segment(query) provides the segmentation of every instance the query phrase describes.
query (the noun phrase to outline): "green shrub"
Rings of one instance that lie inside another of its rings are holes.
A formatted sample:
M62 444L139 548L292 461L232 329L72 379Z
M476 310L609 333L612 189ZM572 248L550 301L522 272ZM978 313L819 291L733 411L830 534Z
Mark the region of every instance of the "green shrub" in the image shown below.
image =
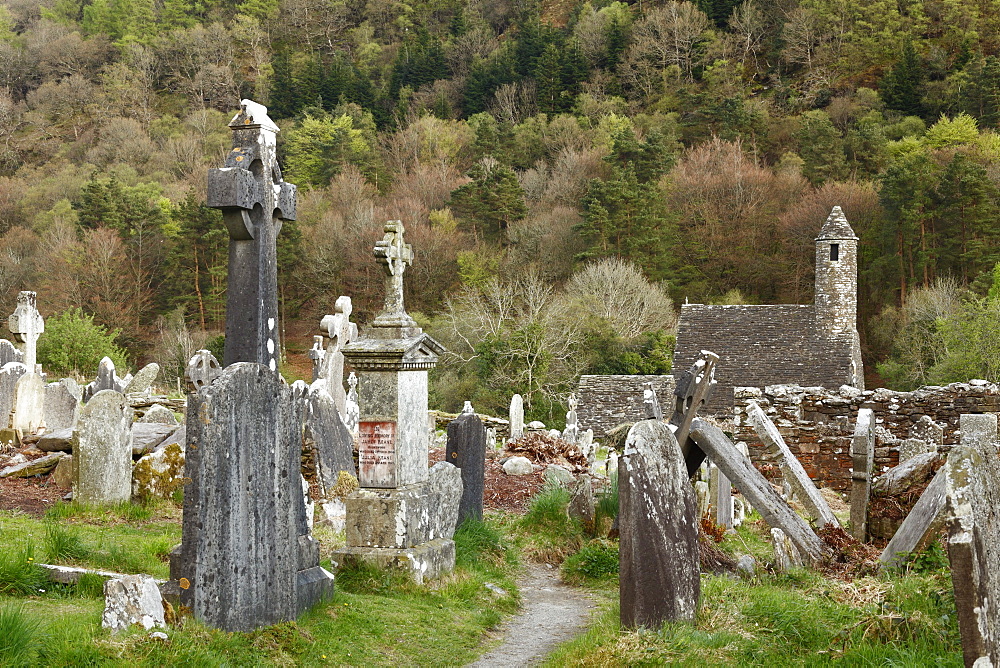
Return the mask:
M600 579L619 573L619 551L617 543L606 540L596 540L587 544L578 552L566 558L562 568L563 577L567 582L578 583L590 579Z
M0 665L9 666L31 665L36 649L40 644L40 635L37 622L29 617L20 606L8 605L0 609Z
M500 530L485 521L468 518L459 526L454 535L454 539L456 546L456 564L470 568L486 566L500 566L506 563L513 563L516 559L516 553L509 548Z
M566 488L557 484L547 484L531 502L528 510L521 520L522 528L541 532L548 531L564 532L570 528L571 524L566 512L569 503L571 499L571 492Z
M75 374L87 377L96 375L100 360L107 355L122 375L128 364L126 351L115 343L121 331L116 329L109 331L104 327L94 322L94 317L77 308L49 317L45 323L45 331L37 341L37 360L50 376L63 376Z

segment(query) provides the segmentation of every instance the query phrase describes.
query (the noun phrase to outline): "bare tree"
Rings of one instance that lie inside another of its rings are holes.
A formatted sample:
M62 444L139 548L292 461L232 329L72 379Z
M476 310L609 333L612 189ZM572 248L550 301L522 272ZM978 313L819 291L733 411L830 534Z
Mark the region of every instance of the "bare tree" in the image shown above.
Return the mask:
M691 2L679 2L671 1L648 12L633 28L632 42L627 59L646 60L662 72L672 65L678 67L681 74L691 80L698 44L710 26L709 18Z
M753 0L746 0L734 8L729 20L730 29L735 33L736 39L735 45L738 50L740 61L746 66L750 60L755 71L759 69L757 59L765 38L767 26L766 17Z

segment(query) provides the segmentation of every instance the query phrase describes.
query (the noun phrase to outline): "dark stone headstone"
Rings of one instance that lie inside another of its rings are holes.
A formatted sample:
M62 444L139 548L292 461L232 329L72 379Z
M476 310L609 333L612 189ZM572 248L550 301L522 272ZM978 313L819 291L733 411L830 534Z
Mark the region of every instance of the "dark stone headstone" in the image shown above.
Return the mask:
M353 438L342 419L334 398L323 386L325 382L317 381L308 393L308 414L305 427L306 439L312 444L317 471L317 480L324 495L337 484L339 471L344 471L357 478L357 473L353 459Z
M659 420L646 420L638 423L629 431L624 454L619 464L620 598L620 618L623 628L641 627L659 628L665 621L694 620L700 589L700 556L698 540L697 504L682 452L671 430Z
M475 413L467 412L450 422L447 428L447 442L446 461L458 467L461 471L463 491L459 508L458 522L459 526L468 517L481 521L483 514L483 504L485 465L486 433L485 428L481 420Z
M189 396L187 411L187 438L184 501L182 545L171 564L171 576L181 590L181 604L190 608L197 619L226 631L245 631L292 619L332 591L333 576L319 566L319 546L310 536L300 473L302 439L303 405L276 373L257 363L237 363L226 368L214 382Z

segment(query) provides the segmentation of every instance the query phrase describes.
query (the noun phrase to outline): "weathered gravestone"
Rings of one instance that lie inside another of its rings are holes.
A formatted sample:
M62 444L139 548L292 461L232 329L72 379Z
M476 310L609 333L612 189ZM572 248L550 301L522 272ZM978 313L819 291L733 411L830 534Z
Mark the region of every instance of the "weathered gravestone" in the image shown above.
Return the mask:
M30 373L36 373L36 353L37 339L44 331L44 320L36 307L36 293L31 291L21 291L17 298L17 305L14 312L8 319L8 328L18 341L24 343L24 353L23 362Z
M201 388L209 386L220 375L222 370L221 366L211 352L203 349L196 352L189 362L186 368L186 375L190 390L195 392Z
M46 385L44 401L44 421L47 432L73 427L77 420L82 394L82 390L73 378L65 378L57 382Z
M829 505L805 471L801 464L789 448L775 425L766 415L756 402L751 400L748 404L746 418L748 423L753 426L758 436L771 455L775 457L785 479L796 496L802 503L811 517L815 519L820 527L829 526L836 528L840 526Z
M358 439L358 433L360 417L360 408L358 402L359 400L357 390L357 378L354 372L351 372L347 381L349 389L346 400L344 418L345 424L354 439Z
M321 494L325 497L337 484L341 470L355 477L357 476L353 458L353 438L343 421L332 396L327 390L328 383L321 379L313 383L308 392L308 410L305 427L305 436L307 443L311 445L317 470L317 479Z
M929 543L942 527L946 518L944 511L946 488L945 475L943 467L932 479L880 555L880 569L885 570L896 567L903 555L919 551ZM933 456L928 452L927 457ZM915 462L916 458L909 461Z
M83 393L83 400L87 401L98 392L106 390L112 390L120 393L124 393L125 386L128 382L117 375L114 362L108 357L103 357L99 364L97 378L85 387Z
M319 335L313 336L313 346L308 352L309 357L312 361L313 369L313 373L312 378L314 382L319 379L324 367L324 360L326 355L326 351L323 345L323 337Z
M482 420L476 415L470 403L466 402L465 410L460 416L448 424L447 433L446 461L458 467L461 471L463 490L458 516L459 525L467 518L482 521L485 467L486 433Z
M15 388L18 380L27 373L27 368L24 364L17 362L12 362L4 365L0 370L0 420L2 420L1 428L5 428L9 426L10 414L14 408L15 394Z
M329 338L329 344L326 349L319 378L325 378L338 410L343 416L346 406L346 395L344 389L344 357L342 349L358 336L358 329L355 323L350 322L350 316L353 310L351 297L346 296L339 296L335 303L335 312L331 315L326 315L321 319L320 327Z
M710 491L710 503L714 511L713 522L717 525L729 529L733 528L733 507L732 484L722 471L713 464L710 469L710 477L709 481Z
M1000 666L1000 611L997 607L1000 596L1000 464L997 448L997 416L993 414L968 415L960 416L961 444L951 452L944 467L948 520L948 547L956 609L962 641L965 666Z
M643 401L646 419L663 420L663 414L655 391L653 387L653 382L644 382Z
M523 400L520 394L514 394L511 399L509 411L509 440L514 441L520 439L524 433L524 419Z
M910 439L917 439L929 444L936 450L939 446L943 445L944 437L944 430L942 426L936 423L933 419L926 415L922 415L911 427L908 434Z
M8 363L13 362L23 363L24 358L23 353L19 350L8 340L4 339L0 339L0 367Z
M123 394L110 390L102 390L93 396L87 404L81 408L76 429L73 436L73 500L85 504L105 504L129 501L132 488L132 453L131 430L133 413Z
M190 608L197 619L226 631L244 631L292 619L332 591L333 576L319 566L319 546L309 533L300 473L301 461L303 410L292 391L271 368L255 363L235 363L224 369L216 380L188 397L187 436L184 500L182 544L173 554L170 577L179 584L182 604Z
M909 438L901 441L898 447L899 455L898 462L901 464L908 460L931 451L936 452L936 447L929 443L921 439Z
M571 393L568 399L569 410L566 415L565 428L561 435L564 440L572 444L577 444L580 435L576 408L577 410L578 402L576 395Z
M44 422L44 403L46 394L45 383L41 376L36 373L29 372L20 377L15 384L14 395L14 404L11 416L11 423L13 428L20 431L24 434L34 433Z
M239 362L256 362L276 371L278 367L277 253L276 240L283 220L296 220L296 187L283 180L276 156L276 137L279 129L268 116L266 107L249 100L241 100L241 111L231 120L233 147L227 156L223 168L208 170L208 206L221 209L230 238L228 267L224 366Z
M366 330L364 336L341 349L345 357L357 371L360 413L358 451L359 479L362 489L346 498L347 519L346 548L335 553L334 560L341 564L346 559L361 559L405 570L418 582L452 571L455 562L454 542L441 534L448 529L439 518L454 511L441 507L440 491L428 478L427 371L435 366L443 347L420 329L405 311L403 300L403 273L413 258L412 247L403 240L404 229L400 220L386 223L384 238L376 243L374 253L386 272L386 293L384 309ZM460 487L461 472L453 469Z
M700 590L700 569L696 502L679 445L667 425L656 419L636 423L629 432L619 472L619 496L620 620L623 627L630 628L641 626L657 629L666 621L690 620L694 618Z
M160 367L156 362L146 365L136 374L124 388L124 393L127 395L131 394L144 395L148 394L159 373Z
M852 484L850 518L852 536L862 543L866 540L868 503L871 489L871 472L874 458L875 440L875 420L873 410L863 408L859 410L851 447L852 467Z

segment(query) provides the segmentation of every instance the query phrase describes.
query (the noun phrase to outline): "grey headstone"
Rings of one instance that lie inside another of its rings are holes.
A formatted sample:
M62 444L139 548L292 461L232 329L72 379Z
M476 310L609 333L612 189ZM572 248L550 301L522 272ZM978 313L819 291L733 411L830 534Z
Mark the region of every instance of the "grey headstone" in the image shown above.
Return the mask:
M96 389L94 393L106 390L113 390L121 393L124 389L124 385L119 377L117 376L115 364L109 357L103 357L99 364Z
M182 546L171 562L171 578L181 584L181 603L190 608L197 620L227 631L244 631L292 619L332 591L333 577L319 566L319 547L309 534L300 476L302 441L303 408L277 374L261 364L236 362L188 399L185 478Z
M154 362L146 365L133 377L124 389L124 394L148 395L152 386L156 379L160 370L160 366Z
M357 478L357 473L353 458L353 438L343 421L333 398L325 388L326 382L320 380L313 384L308 393L308 409L305 428L306 438L312 444L317 470L317 479L323 496L336 485L340 471L344 471Z
M903 494L915 485L924 484L934 473L934 466L940 456L935 452L926 452L910 458L885 473L872 485L872 489L886 496L897 496Z
M71 428L75 425L79 413L81 390L74 379L66 378L58 382L48 384L45 388L44 411L44 420L47 431Z
M104 586L105 602L105 609L102 616L102 627L110 629L113 633L127 629L137 625L148 631L153 628L162 628L166 626L164 605L157 583L152 577L140 575L126 575L119 578L113 578L106 581Z
M177 430L177 426L168 424L135 422L132 426L132 438L133 442L132 451L133 455L142 455L152 451Z
M431 521L438 524L430 529L430 537L452 539L455 531L460 522L460 506L463 495L463 476L461 471L451 463L445 462L439 462L429 469L428 482L431 493L436 500L432 506Z
M86 504L104 504L128 501L131 495L132 453L131 439L132 411L123 394L110 390L102 390L93 396L87 404L81 408L73 443L74 483L73 488L74 500Z
M524 419L523 400L520 394L514 394L511 400L509 411L509 440L513 441L522 437L524 433Z
M962 641L964 665L1000 665L1000 612L996 609L1000 596L1000 485L1000 459L996 449L997 419L996 414L976 415L963 414L960 418L961 444L951 452L943 469L945 473L949 539L948 547L956 609Z
M11 362L4 365L0 370L0 429L8 427L11 414L14 407L15 393L15 389L17 382L27 371L27 367L23 364L19 362Z
M931 418L926 415L922 415L911 427L909 434L909 438L918 439L931 445L934 449L943 444L944 436L944 429Z
M447 431L446 461L460 468L463 487L463 492L459 509L458 520L460 525L466 518L483 519L483 502L485 467L486 433L482 420L473 413L464 413L448 424Z
M328 388L335 401L338 410L343 415L346 408L346 395L344 389L344 356L341 350L358 336L358 329L355 323L350 322L350 316L353 310L351 297L346 296L339 296L335 303L335 313L322 318L320 326L329 338L329 343L322 358L322 366L318 377L327 379Z
M25 434L36 432L44 420L45 383L41 376L35 373L26 373L15 383L14 402L12 417L13 428L21 431Z
M860 409L851 445L852 469L852 484L850 517L852 534L857 541L865 542L867 535L867 518L875 444L875 419L872 409Z
M622 627L629 628L643 626L658 630L665 621L694 620L700 589L700 565L696 503L681 450L671 430L662 421L640 421L629 431L624 456L619 470L620 592L620 614Z
M13 343L5 339L0 339L0 367L10 362L14 362L23 363L23 353L14 346Z
M233 148L226 157L224 168L209 170L207 205L221 210L230 238L228 266L224 366L239 362L256 362L277 372L278 360L277 256L276 243L283 220L296 220L296 186L284 181L277 162L275 138L279 130L269 117L264 106L249 100L241 100L241 112L231 121Z
M561 435L564 440L572 444L577 444L580 435L577 414L578 401L575 394L570 393L568 401L570 410L566 414L565 428Z
M694 483L693 488L695 493L697 514L699 521L708 515L711 504L711 500L710 487L709 483L702 480L698 480Z
M945 521L945 499L946 485L944 468L939 470L881 553L879 558L881 570L886 570L897 566L902 555L918 552L930 542L939 532Z
M728 478L721 472L717 466L712 465L710 471L710 502L714 512L713 522L717 525L729 529L733 528L733 517L732 486Z
M579 520L587 531L593 529L596 513L596 504L591 477L586 474L581 474L573 490L567 510L569 516Z
M173 425L178 423L173 411L159 404L153 404L138 421L141 423L155 423Z
M802 566L802 559L793 543L780 528L771 528L771 534L775 559L775 569L779 572L787 572L791 570Z
M900 441L899 447L899 463L901 464L912 458L930 452L932 448L936 454L936 448L929 443L920 439L911 438Z

